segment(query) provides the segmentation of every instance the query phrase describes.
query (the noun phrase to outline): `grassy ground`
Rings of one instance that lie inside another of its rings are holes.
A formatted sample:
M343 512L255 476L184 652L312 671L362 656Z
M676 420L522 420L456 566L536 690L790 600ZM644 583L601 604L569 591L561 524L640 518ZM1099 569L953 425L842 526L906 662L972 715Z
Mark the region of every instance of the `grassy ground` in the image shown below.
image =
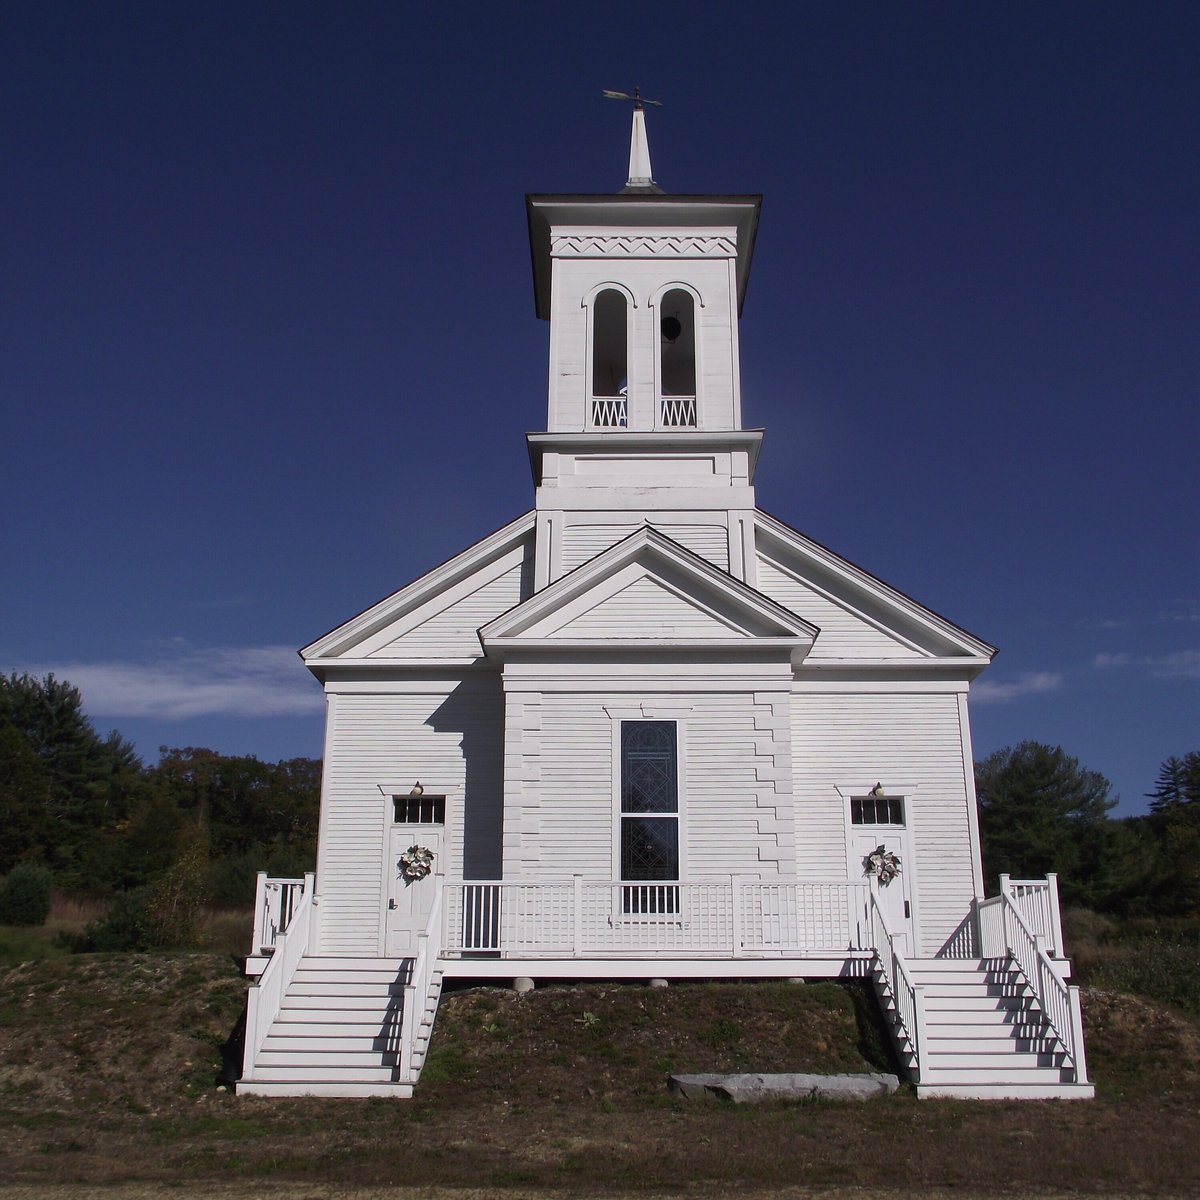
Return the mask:
M885 1051L862 992L833 985L691 985L659 990L617 985L545 988L521 998L501 989L465 990L444 998L425 1075L413 1102L239 1099L217 1083L223 1049L243 1007L244 987L229 956L195 954L164 956L83 955L28 962L0 971L0 1185L13 1195L136 1196L185 1185L189 1194L263 1194L368 1196L405 1184L431 1196L509 1195L692 1195L717 1190L753 1195L877 1195L922 1192L965 1196L1075 1194L1197 1194L1195 1148L1200 1129L1200 1020L1149 1001L1098 989L1086 994L1085 1019L1098 1098L1095 1102L985 1103L917 1101L910 1092L855 1107L816 1103L737 1107L674 1100L664 1089L669 1070L876 1070Z

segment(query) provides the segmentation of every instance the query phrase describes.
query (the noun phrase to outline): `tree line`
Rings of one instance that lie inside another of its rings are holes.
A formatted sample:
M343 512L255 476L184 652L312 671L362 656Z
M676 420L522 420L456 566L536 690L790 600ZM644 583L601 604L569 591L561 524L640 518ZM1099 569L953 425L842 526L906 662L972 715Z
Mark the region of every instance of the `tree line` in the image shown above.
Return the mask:
M1063 902L1121 916L1180 916L1200 914L1200 751L1166 759L1147 797L1149 810L1145 815L1113 820L1109 814L1117 802L1108 780L1059 748L1030 741L999 750L975 765L985 883L994 891L1000 872L1019 878L1035 878L1057 871Z
M0 877L35 869L65 892L95 896L135 896L144 910L157 907L166 915L181 912L179 892L187 888L190 913L200 901L215 906L245 906L253 901L255 871L288 876L311 870L315 859L321 761L302 757L270 764L251 756L227 756L205 748L160 748L159 762L147 767L119 732L100 736L83 712L79 689L50 675L42 679L15 673L0 677Z
M186 903L234 907L251 903L256 870L292 877L312 868L315 860L321 762L310 757L265 763L252 756L227 756L205 748L161 748L157 764L143 765L129 742L115 732L101 737L83 712L79 690L66 681L14 673L0 676L0 878L36 870L63 892L136 899L126 906L128 919L180 922ZM1064 902L1120 915L1200 914L1200 751L1165 760L1150 792L1146 815L1113 820L1111 783L1060 749L1031 741L997 751L975 766L985 880L992 890L1001 871L1023 879L1057 871Z

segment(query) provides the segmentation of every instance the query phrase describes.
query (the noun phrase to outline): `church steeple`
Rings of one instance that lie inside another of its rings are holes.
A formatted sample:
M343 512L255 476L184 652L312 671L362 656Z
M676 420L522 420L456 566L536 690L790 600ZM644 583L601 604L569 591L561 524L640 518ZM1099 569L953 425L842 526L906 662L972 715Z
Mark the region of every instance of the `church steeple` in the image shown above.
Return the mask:
M761 197L750 195L668 195L653 183L643 107L641 94L604 93L633 103L628 183L618 195L529 195L527 199L537 314L550 322L550 365L546 432L528 435L539 513L535 584L540 588L571 567L591 537L617 537L646 521L691 545L722 568L752 583L751 524L754 469L762 434L742 428L738 324L753 248Z

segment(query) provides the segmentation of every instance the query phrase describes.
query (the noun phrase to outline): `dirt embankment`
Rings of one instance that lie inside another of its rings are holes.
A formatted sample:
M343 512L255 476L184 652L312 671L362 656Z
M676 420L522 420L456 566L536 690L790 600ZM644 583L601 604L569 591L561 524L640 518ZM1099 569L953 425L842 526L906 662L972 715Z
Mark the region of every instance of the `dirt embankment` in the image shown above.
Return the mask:
M1085 1016L1096 1102L993 1103L919 1102L909 1092L864 1105L778 1104L745 1109L669 1098L664 1077L672 1070L878 1070L887 1051L863 991L834 985L689 985L660 990L617 985L544 988L524 997L493 987L445 996L425 1074L413 1102L240 1099L217 1083L223 1047L238 1022L245 988L227 957L86 956L25 964L0 975L0 1196L63 1196L138 1200L185 1186L190 1197L287 1196L369 1200L382 1195L468 1199L477 1196L672 1196L735 1191L739 1197L931 1195L1196 1194L1195 1146L1200 1130L1200 1021L1112 991L1086 994Z

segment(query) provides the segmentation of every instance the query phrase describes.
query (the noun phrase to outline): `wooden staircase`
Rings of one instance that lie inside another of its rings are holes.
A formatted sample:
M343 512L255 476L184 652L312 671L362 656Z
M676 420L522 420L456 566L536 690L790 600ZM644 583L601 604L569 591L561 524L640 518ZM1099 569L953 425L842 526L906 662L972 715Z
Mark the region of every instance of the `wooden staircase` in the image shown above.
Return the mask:
M269 1031L250 1068L237 1085L238 1094L285 1096L315 1095L345 1097L386 1096L397 1098L410 1097L424 1062L441 991L442 972L433 969L418 1018L410 1054L402 1053L401 1040L405 988L410 980L413 960L306 956L301 959Z
M908 1071L920 1096L989 1099L1057 1098L1090 1098L1095 1091L1090 1083L1078 1083L1075 1065L1048 1023L1021 971L1011 959L909 959L906 965L912 982L922 995L922 1025L916 1040L900 1026L890 984L877 962L874 972L876 987L886 1019L891 1025L900 1062Z

